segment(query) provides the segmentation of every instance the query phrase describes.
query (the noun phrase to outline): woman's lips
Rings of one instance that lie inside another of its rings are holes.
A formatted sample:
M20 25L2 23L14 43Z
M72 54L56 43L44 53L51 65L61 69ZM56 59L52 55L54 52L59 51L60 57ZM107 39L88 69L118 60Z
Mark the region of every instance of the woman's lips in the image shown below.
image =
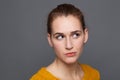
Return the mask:
M76 55L76 52L71 52L64 54L68 57L72 57Z

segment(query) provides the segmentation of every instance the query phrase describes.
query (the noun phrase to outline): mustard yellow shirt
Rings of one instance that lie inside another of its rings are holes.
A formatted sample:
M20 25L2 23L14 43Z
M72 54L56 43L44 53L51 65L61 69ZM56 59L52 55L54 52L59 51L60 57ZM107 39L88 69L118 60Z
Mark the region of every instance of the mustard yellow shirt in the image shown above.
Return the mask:
M84 72L84 75L82 80L100 80L100 75L98 71L98 70L95 69L88 65L84 64L80 64L81 67ZM42 67L39 71L30 78L30 80L60 80L60 79L56 77L49 72L47 71L45 67Z

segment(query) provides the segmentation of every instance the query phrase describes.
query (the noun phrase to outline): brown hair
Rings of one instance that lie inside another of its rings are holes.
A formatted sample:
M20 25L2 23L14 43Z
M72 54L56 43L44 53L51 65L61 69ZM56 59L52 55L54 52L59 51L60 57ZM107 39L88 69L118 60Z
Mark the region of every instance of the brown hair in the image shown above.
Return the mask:
M47 25L47 31L50 35L52 31L51 26L52 26L52 22L55 21L53 20L60 16L65 16L72 15L79 19L81 24L82 24L83 31L86 27L85 28L85 24L84 17L81 11L79 10L81 9L76 8L74 5L70 4L61 4L59 5L50 12L48 16Z

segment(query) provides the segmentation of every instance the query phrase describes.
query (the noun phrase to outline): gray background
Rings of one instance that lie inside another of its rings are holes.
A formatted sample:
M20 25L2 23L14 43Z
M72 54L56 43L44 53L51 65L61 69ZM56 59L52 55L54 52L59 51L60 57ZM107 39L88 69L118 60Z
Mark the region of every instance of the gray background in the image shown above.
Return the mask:
M120 1L118 0L42 0L0 0L0 80L28 80L40 67L45 66L52 62L53 58L54 60L54 55L53 51L49 46L46 37L46 21L49 11L57 5L61 3L71 3L80 8L83 12L85 16L85 20L87 25L89 28L89 40L80 59L80 62L83 63L89 64L94 67L98 69L101 73L101 80L116 80L120 79L120 47L120 15Z

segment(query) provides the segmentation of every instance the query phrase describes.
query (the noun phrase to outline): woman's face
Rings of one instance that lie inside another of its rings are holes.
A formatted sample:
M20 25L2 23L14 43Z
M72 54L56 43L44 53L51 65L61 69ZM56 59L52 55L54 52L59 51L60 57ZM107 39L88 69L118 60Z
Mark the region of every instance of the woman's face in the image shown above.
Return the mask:
M84 45L85 42L86 44L88 37L88 32L86 28L83 32L83 30L80 22L75 16L69 15L67 16L60 16L55 19L52 24L52 25L51 29L52 28L51 32L52 30L51 34L48 34L48 41L51 47L53 47L54 50L56 54L57 58L57 60L61 61L68 64L75 63L78 59L82 52Z

